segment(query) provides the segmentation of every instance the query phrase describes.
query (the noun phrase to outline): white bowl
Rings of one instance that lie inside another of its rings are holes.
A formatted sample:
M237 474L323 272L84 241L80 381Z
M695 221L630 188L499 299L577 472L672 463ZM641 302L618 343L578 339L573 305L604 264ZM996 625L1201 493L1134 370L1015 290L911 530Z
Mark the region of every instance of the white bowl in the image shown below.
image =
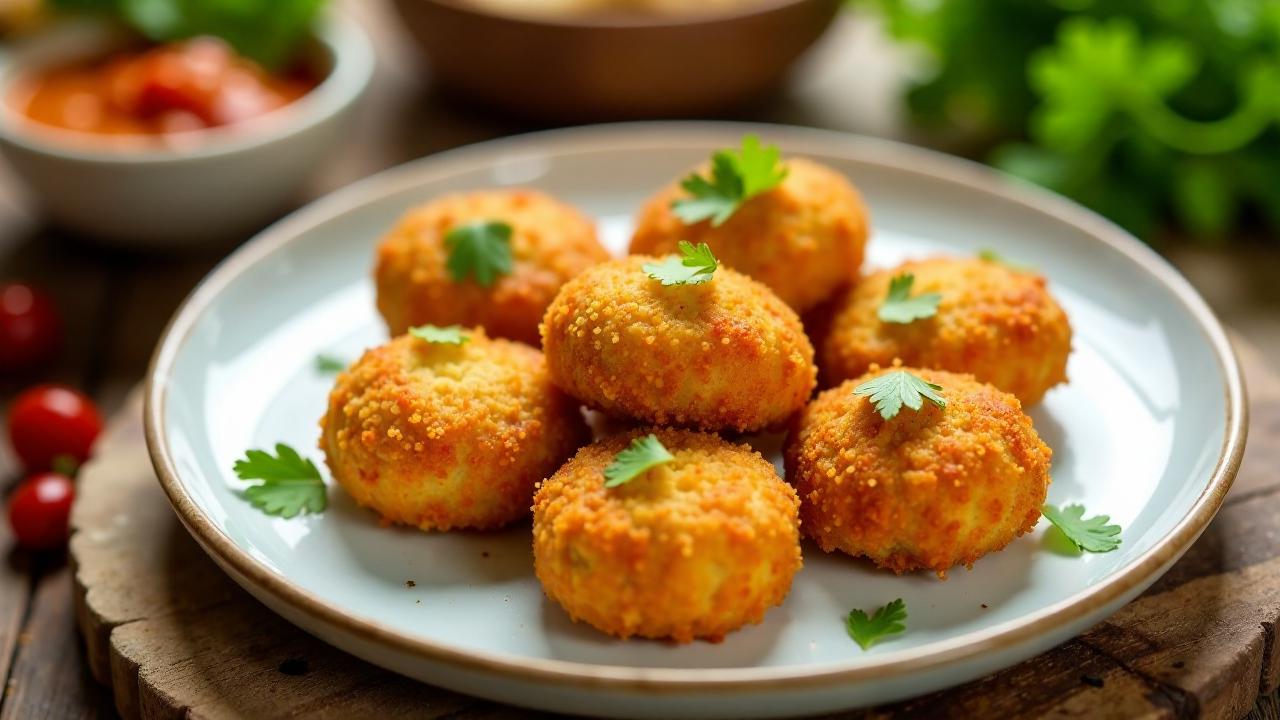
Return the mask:
M329 71L324 80L306 96L278 110L240 124L193 133L190 144L160 146L152 142L121 142L39 124L25 117L7 101L16 79L42 67L98 56L119 46L127 37L113 25L96 19L61 22L0 52L0 150L35 195L52 221L69 228L122 246L169 247L236 238L254 232L287 208L311 173L338 142L349 111L368 85L374 66L374 54L365 33L351 19L335 14L316 26L315 42Z

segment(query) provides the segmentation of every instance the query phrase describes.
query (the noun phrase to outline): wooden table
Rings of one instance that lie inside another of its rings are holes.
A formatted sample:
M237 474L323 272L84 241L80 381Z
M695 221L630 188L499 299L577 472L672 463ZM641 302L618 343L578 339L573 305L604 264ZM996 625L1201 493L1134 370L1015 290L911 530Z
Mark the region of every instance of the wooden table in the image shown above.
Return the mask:
M178 257L160 257L107 250L44 226L18 183L0 168L0 280L22 278L51 290L66 320L66 345L57 362L30 379L0 379L0 407L31 381L54 380L73 384L92 394L108 414L121 406L129 389L140 379L163 325L178 303L222 256L217 250ZM0 676L7 679L0 701L0 719L113 716L111 695L90 677L79 637L74 630L70 571L61 558L31 556L13 549L6 522L0 527ZM380 1L348 2L375 34L380 54L379 74L357 121L356 132L305 194L312 198L377 170L449 147L531 128L453 105L434 94L428 77ZM844 18L801 68L788 93L735 117L825 127L899 137L901 125L894 113L893 88L902 74L893 52L867 23ZM1163 248L1208 298L1225 320L1261 352L1254 367L1280 356L1280 285L1273 276L1280 267L1280 245L1243 241L1226 250L1171 246ZM1121 659L1147 638L1104 634L1087 644L1073 641L1078 663L1062 666L1056 675L1020 677L1006 673L976 685L961 708L968 714L982 711L984 693L997 698L997 685L1016 681L1018 689L987 710L1011 711L1010 702L1038 700L1035 688L1094 681L1133 682L1169 714L1184 715L1196 710L1193 700L1148 668L1124 668ZM1251 579L1246 571L1280 552L1265 541L1280 542L1269 535L1248 535L1265 547L1233 547L1230 535L1212 530L1200 544L1209 566L1184 570L1194 575L1166 580L1161 584L1226 577L1217 573L1231 569L1237 583ZM1214 527L1229 527L1280 514L1280 501L1271 494L1280 484L1280 462L1270 472L1254 472L1257 486L1238 493ZM1269 645L1231 647L1244 640L1232 634L1222 652L1246 655L1273 687L1280 661ZM1273 444L1280 436L1280 414L1256 419L1250 454L1262 434ZM0 449L0 487L9 487L20 478L6 446ZM1213 677L1211 681L1257 688L1258 676ZM478 702L447 711L487 716L497 711ZM1254 712L1278 718L1275 696L1261 699ZM927 700L899 709L927 715L941 709ZM1177 670L1222 659L1188 657ZM1223 631L1208 627L1181 629L1191 635ZM1246 595L1252 601L1280 605L1276 598Z

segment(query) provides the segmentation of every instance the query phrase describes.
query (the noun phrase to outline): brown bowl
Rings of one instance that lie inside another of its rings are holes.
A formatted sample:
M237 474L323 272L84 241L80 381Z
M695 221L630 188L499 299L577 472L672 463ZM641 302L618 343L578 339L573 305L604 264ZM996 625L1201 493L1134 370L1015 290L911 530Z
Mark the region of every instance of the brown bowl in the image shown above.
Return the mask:
M825 31L841 4L840 0L765 0L733 13L649 16L521 17L491 13L464 0L396 0L395 5L430 61L433 74L444 87L496 108L540 120L570 121L707 115L750 102L780 85L790 65Z

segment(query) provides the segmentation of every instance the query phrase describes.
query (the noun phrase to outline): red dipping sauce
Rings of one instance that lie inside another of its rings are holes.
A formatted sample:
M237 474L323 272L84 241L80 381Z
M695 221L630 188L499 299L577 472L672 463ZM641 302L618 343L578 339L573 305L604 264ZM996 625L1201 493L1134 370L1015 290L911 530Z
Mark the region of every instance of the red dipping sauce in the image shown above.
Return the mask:
M306 72L270 73L255 63L240 56L219 39L201 38L159 46L118 52L105 58L39 70L16 83L9 102L28 119L58 128L108 136L159 136L230 125L256 118L296 101L316 86L317 81Z

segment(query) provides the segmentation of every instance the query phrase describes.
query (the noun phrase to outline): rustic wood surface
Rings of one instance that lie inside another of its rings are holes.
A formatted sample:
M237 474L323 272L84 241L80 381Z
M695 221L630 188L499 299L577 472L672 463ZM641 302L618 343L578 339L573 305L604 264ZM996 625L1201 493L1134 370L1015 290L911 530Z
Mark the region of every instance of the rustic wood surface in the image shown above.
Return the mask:
M238 589L216 602L213 589L227 583L179 530L156 536L140 534L118 546L120 556L163 560L172 569L199 562L202 571L182 575L182 583L207 590L201 615L177 613L133 624L128 605L99 605L97 592L77 608L72 601L72 570L64 556L25 554L14 547L5 521L0 525L0 719L114 717L115 698L88 669L95 655L98 675L114 670L100 660L111 634L91 633L82 644L73 616L88 620L91 605L118 624L122 647L145 648L149 631L179 658L165 672L170 678L236 678L227 695L243 704L222 713L255 717L262 704L297 715L348 716L355 706L391 716L412 706L417 716L487 717L512 712L387 676L316 643L260 609L237 617ZM1256 356L1249 372L1255 404L1249 454L1238 486L1211 530L1165 581L1112 622L1063 647L1047 665L1009 671L949 694L947 708L937 695L895 708L908 714L1003 715L1133 713L1194 715L1197 709L1246 709L1259 689L1273 690L1279 657L1269 651L1277 599L1267 594L1278 584L1270 575L1280 539L1269 518L1280 508L1270 504L1280 465L1267 448L1280 441L1280 414L1259 395L1276 383L1261 381ZM179 302L223 255L226 248L168 257L107 250L45 225L17 179L0 163L0 281L22 278L51 290L64 316L66 342L57 362L28 377L0 378L0 411L26 384L53 379L89 392L106 412L118 411L141 376L160 331ZM439 95L381 0L338 0L359 16L374 37L380 66L348 142L338 148L299 203L383 168L453 146L535 128L452 104ZM764 104L735 113L732 118L788 123L903 138L895 87L909 70L872 24L846 16L801 66L786 91ZM1169 241L1160 248L1194 283L1227 324L1238 330L1276 368L1280 363L1280 245L1272 238L1236 238L1228 246L1198 247ZM143 605L182 593L179 584L139 584L114 597ZM0 441L0 494L6 494L21 477L4 441ZM146 695L138 682L122 699L126 707L175 708L169 699ZM309 688L314 705L279 705L262 699L299 687ZM210 651L228 637L257 658L247 665ZM1252 715L1280 720L1280 700L1274 692L1259 699ZM214 715L208 692L183 698L194 716ZM1192 683L1219 690L1200 696L1182 689ZM146 510L173 521L164 505ZM126 664L114 669L129 678L136 669ZM1222 636L1211 652L1204 639ZM330 673L340 666L347 673L337 680Z
M458 695L402 678L330 648L275 616L221 573L180 526L155 478L143 442L139 397L135 393L113 423L94 460L82 473L71 542L76 612L94 677L113 688L117 710L126 718L329 716L333 717L523 717L528 712ZM1239 479L1219 516L1189 553L1147 593L1081 637L1039 657L982 680L922 698L844 717L1033 717L1059 715L1238 718L1280 682L1280 660L1273 651L1280 598L1280 442L1272 438L1251 443ZM1250 347L1242 344L1254 421L1260 428L1280 429L1280 380Z

